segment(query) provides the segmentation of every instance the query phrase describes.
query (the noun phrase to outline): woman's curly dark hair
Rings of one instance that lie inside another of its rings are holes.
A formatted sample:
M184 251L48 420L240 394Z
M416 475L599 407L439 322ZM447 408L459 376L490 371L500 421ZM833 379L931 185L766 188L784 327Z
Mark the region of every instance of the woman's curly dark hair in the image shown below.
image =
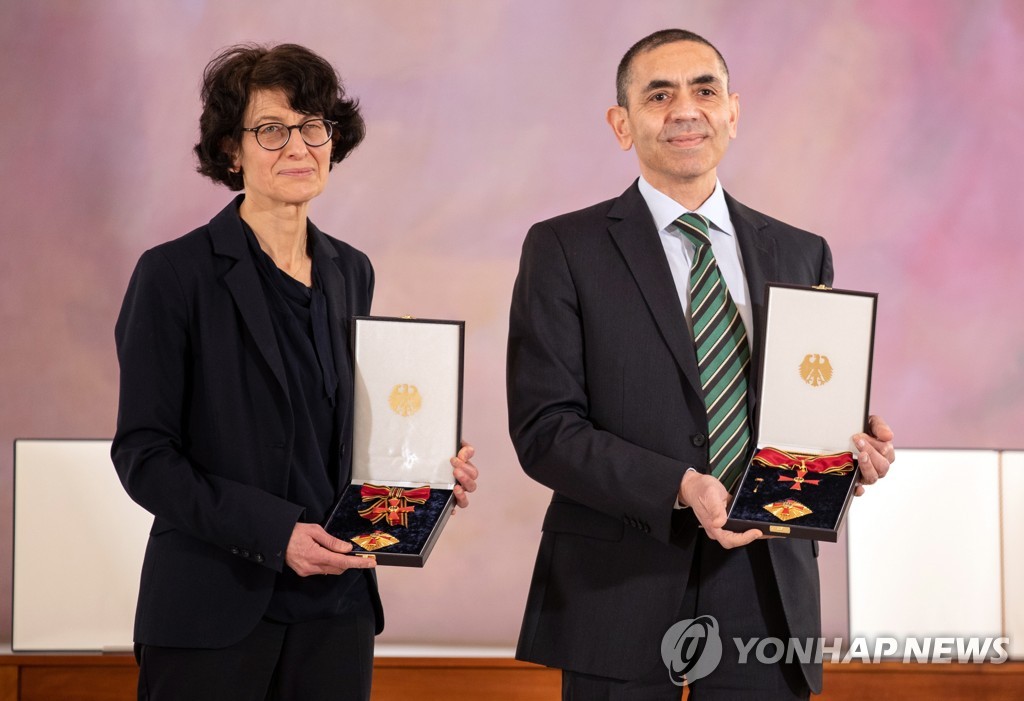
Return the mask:
M271 47L242 43L225 49L205 67L201 94L203 109L200 119L200 138L194 149L198 162L198 172L236 191L243 189L242 173L229 170L233 167L233 150L241 141L244 114L252 92L263 89L280 89L289 99L292 109L300 113L320 115L337 123L332 138L331 167L345 158L365 137L365 127L356 99L347 97L337 71L323 58L306 48L295 44L282 44Z

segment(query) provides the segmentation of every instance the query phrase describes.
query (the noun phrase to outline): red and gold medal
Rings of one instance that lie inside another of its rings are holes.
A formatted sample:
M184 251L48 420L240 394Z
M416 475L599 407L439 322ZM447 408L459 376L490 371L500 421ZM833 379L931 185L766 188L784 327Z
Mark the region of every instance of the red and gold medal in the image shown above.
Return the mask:
M785 499L785 500L765 505L763 508L782 521L787 521L813 513L812 510L801 503L793 499Z
M802 491L802 484L818 485L821 480L811 480L804 478L808 471L806 468L801 468L797 470L797 477L790 477L785 475L781 475L777 478L779 482L793 482L793 484L790 488L790 490L795 490Z
M423 505L430 497L430 488L426 486L409 489L398 487L388 487L375 485L366 483L361 486L362 502L373 502L369 506L358 510L359 515L374 524L386 518L388 526L408 526L408 514L414 512L415 507L410 504Z
M379 530L372 533L351 538L351 541L362 548L367 551L373 551L394 545L400 540L388 533Z

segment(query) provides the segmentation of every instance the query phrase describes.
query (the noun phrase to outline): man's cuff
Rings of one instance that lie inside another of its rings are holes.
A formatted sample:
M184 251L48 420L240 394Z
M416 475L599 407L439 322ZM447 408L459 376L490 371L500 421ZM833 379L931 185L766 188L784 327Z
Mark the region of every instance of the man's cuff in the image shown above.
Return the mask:
M687 505L685 505L680 502L678 492L677 493L677 498L674 506L674 510L679 510L691 508ZM685 471L687 472L692 471L696 471L696 467L691 466ZM686 473L684 471L684 478Z

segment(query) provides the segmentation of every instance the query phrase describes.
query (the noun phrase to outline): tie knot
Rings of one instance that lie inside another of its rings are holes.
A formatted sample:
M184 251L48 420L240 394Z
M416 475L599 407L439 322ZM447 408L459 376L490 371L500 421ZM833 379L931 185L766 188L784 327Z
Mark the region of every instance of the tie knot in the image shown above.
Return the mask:
M702 215L692 212L687 212L680 216L675 222L685 236L697 247L710 245L709 230L709 221Z

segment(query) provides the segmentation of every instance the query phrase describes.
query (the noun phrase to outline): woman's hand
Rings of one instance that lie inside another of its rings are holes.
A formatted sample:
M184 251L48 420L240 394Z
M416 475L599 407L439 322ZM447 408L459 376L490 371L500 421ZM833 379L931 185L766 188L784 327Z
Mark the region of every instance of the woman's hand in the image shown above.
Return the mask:
M476 480L479 474L478 468L470 461L476 452L473 446L463 440L458 454L450 460L453 467L453 474L457 483L453 490L458 507L464 508L468 506L469 500L468 494L476 491Z
M359 569L374 568L377 564L373 557L366 557L347 555L353 548L352 544L329 535L320 525L300 522L295 525L288 544L285 557L287 565L300 576L304 577L312 575L336 575L353 568Z

